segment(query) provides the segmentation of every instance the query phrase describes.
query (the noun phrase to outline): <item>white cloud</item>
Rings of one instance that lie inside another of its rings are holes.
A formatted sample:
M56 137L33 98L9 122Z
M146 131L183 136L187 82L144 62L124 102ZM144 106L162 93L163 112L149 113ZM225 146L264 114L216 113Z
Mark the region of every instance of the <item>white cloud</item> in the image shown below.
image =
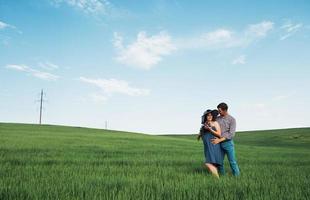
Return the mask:
M38 65L42 68L48 70L52 70L60 68L59 67L59 66L55 64L48 61L44 62L39 62Z
M232 62L233 65L241 64L245 64L246 62L246 56L244 55L240 55L239 57L235 58Z
M211 44L225 42L231 40L232 36L233 33L231 31L223 29L220 29L213 32L210 32L202 36L202 40L203 38L206 42Z
M286 95L279 95L272 98L273 101L278 101L283 100L288 98L288 96Z
M54 81L58 79L59 77L59 76L49 73L37 70L25 65L7 65L6 68L9 69L17 71L26 72L24 73L30 74L30 75L43 80L50 80Z
M170 35L164 32L160 32L159 34L148 37L146 33L142 31L138 33L136 41L126 46L123 45L123 38L118 34L114 32L114 46L117 51L117 55L116 59L121 63L127 65L132 66L146 70L151 68L162 60L162 57L171 54L172 51L176 50L176 47L172 43Z
M255 108L262 109L266 109L266 104L264 103L256 103L253 105Z
M19 33L20 34L22 34L22 32L18 30L15 26L8 24L2 21L0 21L0 31L3 30L8 29L12 29ZM9 46L11 38L10 36L4 35L0 35L0 44L3 44L5 46Z
M27 71L29 68L27 66L23 65L7 65L6 68L11 69L13 69L19 71Z
M90 95L94 102L101 103L106 102L108 98L104 95L102 94L92 94Z
M293 91L286 94L274 95L276 96L266 98L266 99L261 102L259 102L251 104L245 104L244 111L245 112L250 109L253 114L252 118L253 117L259 121L266 121L268 119L277 120L275 119L280 119L286 111L282 109L278 109L282 106L283 106L287 105L281 102L284 101L290 98L295 94L297 94Z
M0 30L5 29L9 29L7 28L13 29L19 33L20 34L22 34L22 31L19 30L14 26L10 24L8 24L2 21L0 21Z
M16 27L12 25L6 23L2 21L0 21L0 31L2 29L13 28L11 29L16 29Z
M292 91L292 92L285 94L278 95L273 97L272 100L273 101L280 101L290 98L296 94L296 92Z
M10 25L5 23L1 21L0 22L0 30L3 29L10 27Z
M150 69L161 61L163 57L169 55L175 50L198 49L216 50L226 48L246 47L254 42L267 36L274 27L274 23L270 21L264 21L254 24L250 24L241 31L238 32L231 30L221 28L201 34L197 36L175 38L173 41L170 36L164 32L160 32L159 34L148 37L145 32L139 32L136 41L126 46L123 45L123 37L116 33L114 33L114 46L117 51L116 59L121 63L143 69ZM233 61L233 64L245 64L245 56L240 56L237 61Z
M227 48L236 46L240 46L242 42L236 35L233 31L226 29L219 29L205 33L202 34L198 36L193 36L189 38L180 38L176 40L177 46L180 49L196 49L203 48L210 49Z
M79 80L86 83L91 84L97 87L102 91L105 96L101 95L103 94L92 96L96 99L106 100L107 96L110 96L114 94L122 94L132 96L140 96L147 95L151 92L147 89L143 89L139 88L131 87L127 81L114 79L93 79L82 77L80 77Z
M110 2L106 0L53 0L51 1L54 5L58 6L62 3L66 3L68 5L72 7L80 10L87 14L91 14L106 13L107 8L110 4Z
M286 33L284 34L280 37L280 40L284 40L296 33L299 29L303 27L303 24L302 23L294 24L290 21L287 21L283 26L282 24L281 29Z
M213 50L227 48L244 47L249 45L253 42L259 39L266 37L271 30L273 29L274 23L270 21L263 21L256 24L251 24L247 26L244 30L239 32L231 30L225 29L219 29L201 34L197 36L193 36L188 38L177 38L176 42L178 49L206 49Z
M253 24L249 25L245 31L246 36L250 37L251 38L258 38L265 37L268 33L269 32L273 29L274 25L274 23L270 21L265 21L255 24Z

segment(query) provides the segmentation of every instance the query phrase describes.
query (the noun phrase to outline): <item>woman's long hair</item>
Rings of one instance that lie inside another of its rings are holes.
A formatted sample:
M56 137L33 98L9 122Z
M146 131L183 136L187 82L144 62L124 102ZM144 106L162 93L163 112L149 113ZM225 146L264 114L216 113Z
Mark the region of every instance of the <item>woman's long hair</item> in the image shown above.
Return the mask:
M210 113L212 116L212 121L216 121L217 117L219 113L218 110L214 109L216 110L212 110L212 111L207 113L202 116L202 124L204 124L207 120L207 115ZM207 109L206 113L208 111Z
M212 121L216 121L217 118L219 114L218 110L212 110L211 113L212 117Z

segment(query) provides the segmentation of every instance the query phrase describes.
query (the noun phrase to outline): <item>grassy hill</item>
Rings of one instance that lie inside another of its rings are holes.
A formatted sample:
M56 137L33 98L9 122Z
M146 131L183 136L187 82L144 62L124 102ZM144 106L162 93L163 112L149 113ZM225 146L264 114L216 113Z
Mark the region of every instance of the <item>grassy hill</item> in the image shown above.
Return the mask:
M310 128L244 132L236 133L235 142L238 160L242 175L236 179L228 173L219 180L214 179L202 166L204 160L202 142L198 142L194 136L154 136L134 133L94 129L59 126L0 123L0 199L310 199L309 181L310 177ZM226 170L230 172L229 165L225 159Z

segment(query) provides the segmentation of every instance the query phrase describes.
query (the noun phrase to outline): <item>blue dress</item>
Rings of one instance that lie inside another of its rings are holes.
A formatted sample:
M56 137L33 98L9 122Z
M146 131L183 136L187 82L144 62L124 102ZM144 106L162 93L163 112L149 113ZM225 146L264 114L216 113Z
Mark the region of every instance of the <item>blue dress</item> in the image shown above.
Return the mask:
M216 166L223 165L224 156L224 152L221 147L220 144L213 144L211 143L211 139L217 138L209 131L205 130L202 136L204 147L205 163L210 163L216 165ZM216 130L216 129L213 125L211 129Z

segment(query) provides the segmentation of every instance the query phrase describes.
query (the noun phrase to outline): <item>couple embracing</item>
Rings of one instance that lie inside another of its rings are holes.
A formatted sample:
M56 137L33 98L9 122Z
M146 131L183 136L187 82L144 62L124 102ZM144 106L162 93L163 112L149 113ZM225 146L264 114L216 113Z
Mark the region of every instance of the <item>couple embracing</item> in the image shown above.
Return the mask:
M217 110L208 110L203 114L202 119L202 126L198 136L198 140L202 138L204 146L205 161L205 165L210 172L215 176L218 177L225 174L224 165L224 158L226 154L234 177L240 175L240 171L236 159L233 138L235 134L236 126L236 120L232 116L228 114L228 107L226 103L221 103L217 106Z

